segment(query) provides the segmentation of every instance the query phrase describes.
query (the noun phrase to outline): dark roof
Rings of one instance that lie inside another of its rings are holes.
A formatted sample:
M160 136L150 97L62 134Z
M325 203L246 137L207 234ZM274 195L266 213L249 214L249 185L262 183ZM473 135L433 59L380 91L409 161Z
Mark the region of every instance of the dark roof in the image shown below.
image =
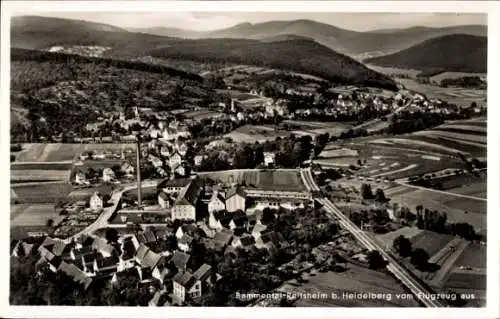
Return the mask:
M85 289L87 289L91 283L92 282L92 278L88 277L85 273L76 266L74 264L70 264L65 262L62 262L60 269L63 272L74 280L75 282L83 284Z
M114 266L116 266L119 261L119 259L113 255L112 255L109 257L98 259L97 260L97 266L100 268L106 268Z
M164 192L160 192L159 196L158 194L159 198L160 198L166 201L169 200L169 195Z
M223 203L225 203L225 198L224 194L218 191L214 191L210 199L211 202L213 200L216 199L220 200Z
M124 240L122 248L122 257L125 261L126 260L133 258L136 252L136 250L132 240L131 237L128 237L128 238Z
M172 234L173 232L173 228L171 227L165 226L167 227L156 227L154 230L154 232L157 238L165 238Z
M196 180L192 180L187 187L183 188L179 195L179 196L175 203L177 205L195 205L201 192L201 187L200 182Z
M137 267L133 267L120 272L116 272L117 280L119 280L122 278L124 278L135 277L139 280L140 280L140 275L139 270Z
M58 241L54 246L52 250L52 251L56 256L60 256L64 254L70 253L72 246L71 244L68 244L63 241Z
M243 246L249 246L255 244L255 239L253 237L249 236L244 236L239 238L240 241Z
M14 249L19 256L25 256L29 255L32 251L34 246L34 244L29 244L23 241L18 241Z
M194 224L190 223L188 224L184 224L180 226L181 229L184 234L194 235L197 229L197 226Z
M56 268L57 269L61 265L62 261L61 257L59 256L52 255L52 257L48 260L50 264Z
M203 281L207 279L210 275L212 270L212 267L211 266L207 264L203 264L193 275L197 280Z
M239 187L235 187L237 188L232 188L232 189L228 191L226 198L227 199L231 198L232 197L237 194L243 197L246 197L246 193L244 192L243 188Z
M79 236L76 240L76 244L77 243L83 246L91 246L93 243L95 239L93 237L86 235L81 235L83 236Z
M213 240L213 241L216 245L221 247L229 244L231 240L232 236L233 235L225 232L217 232L214 237Z
M277 234L277 233L273 231L269 231L269 232L262 233L260 239L264 244L271 243L275 245L277 245L282 241L282 237Z
M82 256L82 259L83 263L87 264L88 263L92 263L95 261L93 260L98 260L103 258L101 254L97 252L93 251L94 252L91 252Z
M146 246L141 244L137 250L136 252L136 256L135 256L139 264L143 267L148 267L152 268L158 264L162 256L158 254L157 254L151 250Z
M176 250L173 255L171 260L176 267L180 269L185 269L191 257L190 255Z
M147 230L149 231L144 231L137 234L137 238L140 243L145 244L153 243L157 241L155 234L151 231Z
M183 272L185 273L180 273L176 274L172 280L177 283L186 288L186 289L190 289L195 283L196 282L196 278L191 274L188 272Z
M169 187L185 187L193 180L189 178L180 178L178 179L165 180L159 183L158 186L159 189Z

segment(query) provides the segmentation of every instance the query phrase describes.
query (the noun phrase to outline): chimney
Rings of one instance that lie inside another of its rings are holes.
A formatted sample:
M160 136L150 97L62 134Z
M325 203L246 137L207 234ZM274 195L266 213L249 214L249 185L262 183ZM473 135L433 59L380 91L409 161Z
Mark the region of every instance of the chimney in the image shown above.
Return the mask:
M140 151L140 142L139 138L136 139L137 147L137 181L138 189L137 187L138 205L139 207L142 206L141 181L140 162L140 156L141 158Z

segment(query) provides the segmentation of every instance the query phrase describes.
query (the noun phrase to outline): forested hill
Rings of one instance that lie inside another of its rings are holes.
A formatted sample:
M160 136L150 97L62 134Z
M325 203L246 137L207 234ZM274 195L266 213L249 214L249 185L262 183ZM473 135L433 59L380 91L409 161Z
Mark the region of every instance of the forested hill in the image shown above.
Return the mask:
M187 40L184 44L167 45L163 48L151 50L151 55L161 58L165 58L211 62L228 62L253 65L273 68L314 75L340 84L348 84L378 87L396 90L396 85L392 79L386 76L369 69L362 64L349 57L338 53L312 40L306 39L289 40L272 42L244 41L240 40L236 42L226 39L205 39L203 40Z
M438 69L442 71L486 73L487 65L487 38L483 37L461 34L443 36L432 39L393 54L374 58L366 60L366 62L376 65L387 67L392 67L414 69L425 71L431 69Z
M12 48L11 51L11 61L26 61L72 63L91 63L106 67L114 67L148 72L153 73L167 74L173 77L179 77L199 82L203 81L202 77L196 74L164 66L148 64L143 62L120 60L108 58L89 57L77 55L61 53L50 52Z

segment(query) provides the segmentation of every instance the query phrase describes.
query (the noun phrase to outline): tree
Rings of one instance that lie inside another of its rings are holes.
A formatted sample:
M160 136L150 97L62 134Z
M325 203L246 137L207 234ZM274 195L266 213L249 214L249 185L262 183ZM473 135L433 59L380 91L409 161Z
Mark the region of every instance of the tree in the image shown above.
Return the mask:
M428 261L430 257L428 253L425 250L420 248L415 248L411 254L410 262L418 269L423 271L427 269L428 265Z
M54 222L54 220L52 219L48 219L46 223L46 226L50 228L53 226Z
M393 242L393 248L399 255L403 257L407 257L411 255L412 250L412 246L411 241L407 238L401 235L400 234Z
M379 188L376 191L375 195L375 199L377 202L384 203L387 201L387 198L386 198L383 190Z
M363 199L373 199L374 197L370 184L363 184L361 188L361 194Z
M377 270L386 267L387 263L387 262L382 256L379 251L375 250L372 250L368 252L367 257L369 265L369 268L372 269Z

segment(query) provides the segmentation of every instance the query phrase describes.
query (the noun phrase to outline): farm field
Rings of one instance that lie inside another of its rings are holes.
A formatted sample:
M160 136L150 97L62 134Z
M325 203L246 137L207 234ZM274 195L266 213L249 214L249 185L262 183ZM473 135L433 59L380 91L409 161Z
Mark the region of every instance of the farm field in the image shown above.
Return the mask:
M446 150L450 153L455 153L460 152L477 158L482 157L486 157L487 150L486 145L478 144L477 143L451 139L434 136L412 135L405 140L409 143L414 143L420 145L424 145L438 149Z
M241 184L244 182L246 186L253 186L258 189L275 190L304 191L305 187L302 183L299 171L292 169L281 169L279 170L235 170L204 173L198 174L203 178L207 178L228 183L235 182Z
M59 183L39 183L39 184L24 186L26 185L21 186L11 185L11 187L14 191L17 197L16 201L21 204L26 203L54 203L60 200L65 200L70 192L72 188L71 184L64 182Z
M483 246L475 243L471 243L462 253L455 263L455 265L459 267L463 265L467 265L473 268L486 269L486 262L487 250L486 246Z
M470 76L487 77L487 74L483 73L473 73L455 72L444 72L429 78L432 80L430 81L435 81L439 83L442 80L447 78L452 79L460 78L461 77Z
M200 121L204 119L208 119L221 115L222 113L217 112L206 109L202 109L204 110L191 111L183 113L183 114L186 118L190 118L194 120Z
M419 305L413 298L408 300L400 299L396 298L396 294L404 294L405 291L390 275L360 267L352 264L348 264L348 271L338 273L329 271L324 273L319 272L314 276L308 276L308 282L300 284L290 283L286 283L277 290L289 293L325 293L329 295L336 293L339 297L336 301L330 298L326 299L298 299L294 305L298 307L325 307L330 306L353 307L380 307L384 306L389 307L415 307ZM342 293L385 293L385 298L377 299L354 299L342 298Z
M53 143L43 144L37 143L39 144L22 144L23 150L16 153L16 162L71 162L84 151L99 151L110 150L118 152L127 149L135 150L135 145L127 143L91 144L71 144Z
M93 193L94 195L94 192L98 192L104 195L111 195L113 188L113 186L108 184L103 184L99 186L98 186L76 189L72 190L68 195L70 199L75 201L80 200L88 200Z
M401 206L407 206L414 212L416 206L421 205L431 210L446 211L448 221L453 222L466 222L475 227L477 232L485 233L487 220L486 213L487 206L485 201L481 201L465 198L461 198L451 195L433 192L432 190L420 189L416 189L406 186L398 186L396 194L391 194L391 189L385 191L387 197L391 198L391 203L397 203ZM403 190L407 187L407 191ZM466 210L468 213L464 214Z
M431 257L441 250L446 244L455 238L454 236L450 235L440 234L433 232L424 230L413 237L411 239L412 244L414 248L420 248L425 250Z
M339 136L343 132L349 130L353 126L345 123L337 122L318 122L300 121L288 120L283 122L285 123L301 127L292 131L295 135L309 135L314 136L327 133L331 136Z
M28 226L45 226L48 219L52 219L56 223L62 220L64 216L59 215L55 212L54 208L54 204L23 204L19 205L11 205L11 227Z
M480 146L482 145L486 145L487 139L485 135L469 134L458 133L454 132L450 132L439 130L427 130L423 131L417 132L413 134L419 136L437 137L441 137L447 139L470 142L476 143L470 145L474 145L476 144Z
M70 175L70 170L65 171L59 170L28 170L24 169L22 170L11 170L11 183L14 182L41 181L67 181Z
M265 127L249 125L245 125L225 135L224 137L228 137L232 139L235 143L253 143L257 141L262 142L262 141L273 140L278 136L283 137L287 136L291 134L291 132L285 131L275 131L268 128L270 127Z
M458 88L443 88L438 86L427 84L420 84L412 79L402 79L398 78L397 81L405 86L406 89L422 93L429 98L436 98L441 99L453 104L464 107L469 107L472 102L475 102L480 105L486 105L486 90Z
M218 93L229 94L230 98L238 100L243 101L251 99L260 98L260 96L244 92L242 92L234 90L216 90Z
M319 155L320 158L329 158L348 157L354 157L358 156L358 151L350 149L344 148L341 148L337 149L326 149L322 151Z
M366 64L367 67L371 69L386 75L408 75L413 78L417 78L415 77L421 72L420 70L410 69L403 69L399 68L385 67L377 66L369 64Z

